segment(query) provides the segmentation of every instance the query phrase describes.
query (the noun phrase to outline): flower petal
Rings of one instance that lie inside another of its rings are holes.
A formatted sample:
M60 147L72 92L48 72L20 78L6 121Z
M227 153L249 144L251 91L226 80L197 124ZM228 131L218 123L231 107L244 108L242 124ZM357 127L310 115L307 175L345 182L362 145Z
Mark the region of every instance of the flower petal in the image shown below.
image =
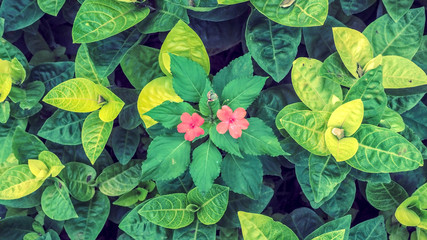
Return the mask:
M240 107L238 108L234 111L233 116L236 117L234 118L238 120L239 119L243 119L246 115L246 110L243 108Z
M239 127L234 124L230 124L229 131L231 136L236 139L240 137L241 137L242 133L242 131Z
M202 117L198 114L197 113L193 113L191 119L192 117L192 121L191 121L195 126L199 126L203 125L204 121L205 121L203 117Z
M225 105L223 106L222 107L222 108L217 111L217 117L222 121L228 121L230 117L231 117L233 112L232 113L232 109L229 106Z
M194 140L196 136L194 132L195 131L189 130L189 132L188 130L184 136L184 139L188 141L192 141Z
M227 131L229 127L229 123L227 122L220 122L216 127L216 131L217 129L218 133L223 134L225 134Z
M178 124L177 129L179 133L183 133L187 132L190 128L190 125L187 123L183 123L185 122Z
M246 120L248 119L243 119L245 118L237 120L233 123L236 127L237 127L244 130L248 128L249 124L250 123Z
M185 112L181 115L181 116L180 118L183 123L190 123L191 121L191 117L189 113Z
M205 130L199 127L198 128L194 128L192 131L194 132L196 137L198 137L204 134L205 132L203 131Z

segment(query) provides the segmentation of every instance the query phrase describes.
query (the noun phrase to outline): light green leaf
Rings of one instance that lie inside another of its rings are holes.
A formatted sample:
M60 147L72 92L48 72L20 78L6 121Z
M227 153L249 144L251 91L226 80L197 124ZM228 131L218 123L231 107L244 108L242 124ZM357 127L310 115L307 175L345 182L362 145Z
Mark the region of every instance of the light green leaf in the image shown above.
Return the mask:
M2 124L0 124L0 162L4 162L9 156L12 153L13 149L12 151L13 136L15 131L18 126L25 129L27 124L27 120L17 120L10 118L9 119L6 123ZM36 158L37 156L38 155L33 156Z
M88 116L85 120L83 124L82 131L82 145L87 156L93 165L97 159L100 155L106 144L111 133L113 126L113 122L106 122L102 121L99 117L99 112L95 111Z
M218 0L218 4L229 5L231 5L243 2L247 2L249 0Z
M327 111L333 110L335 104L342 99L342 91L339 84L319 75L319 71L323 63L315 59L303 58L298 58L293 62L292 75L292 84L296 93L303 103L312 110Z
M53 153L49 151L43 151L39 154L38 159L41 161L46 165L49 171L48 170L48 175L52 175L50 176L55 177L64 169L64 165L61 162L59 158Z
M67 220L73 218L77 218L78 216L76 212L69 196L69 192L67 188L63 182L57 179L56 179L54 184L47 187L44 191L42 195L41 202L41 206L45 214L50 218L57 221L62 221Z
M367 123L369 124L376 125L379 123L387 104L387 99L382 83L382 66L367 72L351 87L345 98L344 102L348 102L353 100L360 99L362 100L364 109L363 112L363 123Z
M42 11L49 14L53 16L57 16L57 15L61 9L65 2L65 0L37 0L38 5Z
M332 133L339 139L345 136L345 137L353 135L357 130L360 126L362 122L364 114L364 105L361 99L357 99L346 103L340 106L332 112L327 124L328 128L334 128L338 128L344 130L343 136L337 136L333 129L332 129Z
M190 165L190 173L194 182L196 186L200 192L204 193L208 192L211 188L215 179L219 176L222 159L221 153L212 142L210 139L193 150L192 156L192 161Z
M321 112L306 110L306 106L302 106L298 103L287 105L284 109L284 114L280 121L281 125L297 143L307 150L316 155L325 156L330 154L325 142L324 134L327 128L327 121L330 115L328 112Z
M358 224L350 229L350 233L349 238L351 240L387 240L387 233L385 228L384 217L381 215L377 217L363 222Z
M346 230L344 229L340 230L339 230L331 232L325 233L321 235L314 238L312 239L315 240L344 240L344 238Z
M369 203L374 207L381 211L393 211L409 196L403 187L397 183L393 181L389 183L374 183L368 182L366 189L366 196Z
M211 240L215 240L217 237L216 230L217 232L217 226L215 225L205 225L203 224L197 219L190 225L186 227L174 230L173 235L173 240L192 239L200 239Z
M379 126L387 128L395 132L400 132L404 130L405 128L405 124L400 114L397 112L387 107L386 106L385 110L382 115L381 118L379 125Z
M102 121L106 122L110 122L114 120L119 114L121 110L125 104L123 101L107 88L101 85L96 86L101 98L103 98L104 103L105 103L102 107L99 112L99 117Z
M72 32L73 42L76 43L85 43L98 41L117 34L135 25L146 17L150 11L148 8L139 8L133 4L125 3L113 0L89 0L84 2L77 13L73 26Z
M341 58L341 59L348 70L354 77L358 78L362 75L359 73L359 69L364 67L373 57L373 50L371 45L368 39L361 33L356 30L344 27L336 27L332 29L336 48Z
M147 159L143 163L142 168L144 180L152 179L157 180L169 180L177 177L183 173L187 168L190 162L190 148L191 150L190 142L185 140L181 135L179 136L160 136L155 138L150 144L148 148Z
M193 212L188 211L186 208L189 203L188 203L186 194L182 193L177 193L173 194L165 195L151 199L143 205L143 207L137 212L151 222L155 224L166 228L175 229L181 228L189 225L193 222L195 217Z
M358 140L352 137L345 137L341 139L340 140L338 136L336 136L336 132L340 132L342 129L337 131L334 131L338 128L329 127L325 132L325 139L326 145L328 149L336 160L338 162L346 161L355 155L358 149Z
M199 210L197 212L197 217L203 224L207 225L211 225L217 223L221 219L225 212L227 208L228 201L229 195L229 188L221 185L214 184L210 190L206 194L202 194L197 187L191 190L187 195L188 202L199 206Z
M141 162L135 160L125 165L120 164L122 163L115 163L105 168L99 176L97 177L96 182L98 185L100 191L104 194L108 196L119 196L126 193L130 191L138 185L141 179L142 172L141 171Z
M119 126L114 128L112 132L112 143L113 151L119 162L123 165L127 164L135 154L137 150L138 146L140 142L140 135L137 131L133 131L127 130Z
M281 25L266 18L256 10L254 10L249 17L247 22L245 34L246 44L254 59L262 69L268 73L276 82L280 82L288 73L292 66L292 60L295 59L299 45L301 41L301 32L300 28L293 28Z
M84 202L89 201L93 197L95 193L95 189L92 185L96 176L96 172L94 168L83 163L77 162L70 162L65 165L65 169L59 174L60 178L64 181L70 192L71 196L79 201Z
M351 169L348 164L344 163L336 162L334 158L331 155L323 157L312 154L310 154L309 161L309 174L310 184L314 194L314 200L319 203L320 202L331 194L338 185L344 180Z
M346 161L350 165L355 168L362 171L372 173L385 173L407 171L413 170L423 165L423 159L418 149L403 137L389 129L381 128L371 125L362 124L358 131L352 136L359 140L359 149L354 157Z
M279 222L275 221L270 217L264 215L244 212L239 210L238 215L242 229L243 238L248 240L253 239L264 240L277 239L298 240L298 238L292 230L286 226Z
M16 57L23 66L27 73L28 71L29 73L29 65L27 60L24 54L15 46L14 45L3 38L0 38L0 43L2 47L0 49L0 59L5 60L11 61L12 59ZM13 1L8 1L9 3L18 4L20 2L16 1L11 0ZM2 4L2 8L5 5L7 4ZM10 9L7 10L10 12ZM35 3L35 0L31 0L34 1Z
M74 219L68 220L64 223L64 227L67 234L71 239L87 240L91 240L96 239L99 234L103 228L110 212L110 203L108 197L104 195L99 192L98 191L91 200L87 202L82 202L75 204L75 209L79 217Z
M274 134L271 128L264 123L261 119L257 118L248 118L249 125L248 129L242 131L242 135L238 142L240 148L244 153L257 156L262 155L269 155L273 157L283 155L289 155L281 147L276 136Z
M263 178L263 173L261 161L257 157L251 156L238 157L231 154L227 154L224 158L221 167L221 175L226 185L230 187L233 192L245 195L252 199L258 199L260 196Z
M267 78L258 76L253 76L251 77L238 78L229 82L224 88L220 99L223 101L223 105L227 105L231 108L235 110L239 107L241 107L245 109L249 107L252 103L259 95L260 92L264 86L265 82Z
M396 210L395 215L396 219L402 224L406 226L418 226L422 224L422 220L420 215L418 214L423 214L424 211L417 209L419 206L419 196L411 196L405 200L400 204Z
M166 38L161 47L159 55L159 64L161 69L167 76L171 76L171 64L170 53L179 56L188 58L197 63L201 65L208 75L210 71L210 64L208 55L203 43L198 35L183 21L179 20L178 22L172 29L168 34Z
M99 96L100 96L97 85L87 79L81 78L75 78L64 82L58 85L51 90L46 95L43 99L44 102L59 108L67 111L80 112L91 112L96 110L101 107L99 100Z
M21 127L17 127L14 133L12 140L12 150L15 156L19 161L21 163L27 163L27 159L37 159L39 155L42 151L46 151L48 150L41 140L39 138L32 134L25 132Z
M22 164L10 168L5 171L0 175L0 179L2 183L0 186L0 199L5 200L9 200L18 199L30 194L38 189L42 185L44 181L40 179L33 175L29 168L27 164Z
M344 235L342 239L348 239L350 227L351 220L351 216L350 215L346 215L346 216L339 218L324 224L308 235L304 240L311 240L316 239L316 237L323 235L323 234L331 232L340 230L344 230ZM329 240L329 238L324 239Z
M239 146L237 139L235 139L229 134L219 134L215 127L211 127L209 133L209 137L210 139L217 147L226 152L237 156L242 157L242 155L240 151Z
M257 10L272 20L278 23L286 26L299 27L305 27L318 26L323 25L327 17L328 9L328 0L312 0L311 2L298 0L294 2L290 6L282 0L273 0L269 1L259 0L250 0Z
M88 79L92 81L97 84L100 84L104 86L109 86L110 84L107 78L105 77L100 77L99 73L98 73L94 64L90 56L87 44L83 43L84 44L81 44L77 52L76 58L75 61L75 73L77 78L83 78Z
M405 0L401 1L393 0L383 0L383 3L387 11L387 12L390 16L395 22L398 22L400 18L406 14L408 12L414 1L415 0Z
M410 9L405 15L396 22L387 13L370 24L366 28L363 33L371 43L374 51L374 55L395 55L410 59L415 55L421 43L422 39L424 26L426 21L424 8ZM398 1L401 3L408 2L406 1Z
M4 73L1 73L0 76L1 80L0 81L1 90L0 91L0 102L6 101L5 100L8 96L12 88L12 82L11 78L8 74Z

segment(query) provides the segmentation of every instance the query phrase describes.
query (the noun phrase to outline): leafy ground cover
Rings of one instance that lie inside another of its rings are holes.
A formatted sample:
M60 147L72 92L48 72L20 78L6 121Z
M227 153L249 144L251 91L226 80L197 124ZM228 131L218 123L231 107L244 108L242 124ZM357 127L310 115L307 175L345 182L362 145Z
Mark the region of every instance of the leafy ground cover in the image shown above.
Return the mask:
M222 239L284 239L349 240L366 239L427 240L427 170L425 165L427 130L427 52L425 0L368 0L364 1L340 0L92 0L2 0L0 7L0 207L0 239Z

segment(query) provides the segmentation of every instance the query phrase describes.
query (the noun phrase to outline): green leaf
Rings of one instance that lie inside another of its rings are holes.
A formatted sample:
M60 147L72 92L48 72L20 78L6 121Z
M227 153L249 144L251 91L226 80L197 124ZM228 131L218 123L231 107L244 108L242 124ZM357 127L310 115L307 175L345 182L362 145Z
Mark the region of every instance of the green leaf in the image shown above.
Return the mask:
M91 112L96 110L100 108L99 97L98 89L97 85L87 79L81 78L75 78L64 82L58 85L48 92L43 99L44 102L59 108L67 111L80 112Z
M331 194L338 185L344 180L351 169L346 163L337 162L331 155L323 157L312 154L310 154L309 161L309 174L310 184L314 194L314 200L319 203L320 202Z
M346 230L344 229L340 230L339 230L326 233L323 234L312 239L315 240L344 240L344 238Z
M10 105L8 101L6 101L1 103L0 104L0 123L3 124L7 123L8 120L10 116Z
M49 173L48 171L48 175L51 175L52 177L56 177L64 168L65 167L61 162L59 158L52 152L48 151L43 151L39 154L38 159L41 161L47 166Z
M364 109L363 114L363 123L375 125L379 123L387 104L387 99L382 83L382 66L367 72L351 87L345 98L344 102L348 102L357 99L362 99Z
M216 128L212 127L211 129L210 127L209 135L210 139L217 147L226 152L237 156L242 157L242 155L239 149L239 145L237 139L232 138L231 135L227 134L219 134Z
M260 196L263 178L263 173L261 161L257 157L251 156L246 156L243 158L238 157L231 154L227 154L224 158L221 167L221 175L226 185L230 187L232 191L236 193L243 194L252 199L258 199Z
M2 2L0 9L0 17L4 18L5 22L4 31L7 32L19 30L29 26L41 18L45 14L38 6L36 0L6 0Z
M292 75L292 84L296 93L303 103L312 110L317 110L321 111L323 110L328 111L332 110L335 104L342 99L342 91L340 85L326 78L321 77L319 73L322 63L316 59L302 58L298 58L293 62Z
M170 54L188 58L197 63L201 65L208 75L210 71L210 64L208 55L202 41L198 35L183 21L179 20L178 22L172 29L168 34L166 38L161 47L159 55L159 64L161 69L166 76L171 76L171 61Z
M44 182L32 174L27 164L22 164L10 168L5 171L0 175L0 179L2 183L0 186L0 199L5 200L9 200L18 199L30 194L38 189Z
M15 156L19 161L21 163L27 163L27 159L37 159L39 155L42 151L48 150L41 140L37 137L24 131L21 127L17 127L14 133L12 140L12 150Z
M85 78L90 80L97 84L100 84L104 86L108 86L110 85L108 79L105 77L101 77L97 71L96 67L94 63L91 58L88 48L87 44L83 43L84 44L81 44L77 52L76 58L75 61L75 73L77 78Z
M262 69L268 73L276 82L280 82L288 73L292 66L292 60L295 59L299 45L301 41L301 30L298 28L293 28L281 25L266 18L256 10L254 10L249 17L247 22L245 34L246 44L254 59Z
M327 124L328 128L339 128L344 130L343 134L345 137L353 135L361 125L364 114L364 105L361 99L358 99L345 103L334 110L331 115L329 119ZM337 137L339 140L340 138L338 135Z
M340 134L345 132L345 130L337 128L329 127L325 132L325 139L326 145L328 149L336 160L338 162L346 161L355 155L358 149L358 140L352 137L345 137L339 140L340 136L336 136L337 131Z
M426 65L427 59L427 53L426 55L427 49L427 35L424 35L422 38L421 46L420 47L412 59L412 61L413 61L425 71L427 71L427 63Z
M244 212L239 210L238 215L242 229L242 234L244 239L257 239L262 240L277 239L281 239L298 240L298 238L294 232L291 229L279 222L275 221L270 217L264 215Z
M314 211L310 209L305 207L301 207L294 210L281 221L283 223L290 228L297 234L300 239L302 239L319 227L324 223L323 219L318 216Z
M71 196L79 201L84 202L89 201L93 197L95 193L95 189L92 185L96 176L96 172L95 169L83 163L77 162L70 162L65 165L65 169L59 174L60 178L64 181L70 192Z
M25 68L26 72L29 72L29 67L28 62L24 54L15 46L14 45L3 38L0 38L0 42L2 47L0 49L0 59L5 60L11 61L12 59L16 57L23 66ZM16 1L11 0L13 1L8 1L9 3L18 4L20 4ZM7 4L2 4L2 8L5 5Z
M134 88L141 90L147 83L153 79L163 76L163 74L161 70L158 62L158 58L160 50L158 49L142 45L136 45L129 49L123 57L120 63L122 69L127 78Z
M6 218L0 220L0 238L5 239L23 239L24 235L33 231L32 225L34 221L34 219L30 217L26 216L15 216Z
M370 219L358 224L350 229L350 233L349 238L351 240L356 240L360 239L369 240L386 240L387 238L387 234L385 230L384 218L381 214L380 216Z
M282 155L288 155L281 147L278 141L271 128L264 123L261 119L255 118L248 118L249 125L248 129L244 130L240 139L239 140L239 146L242 151L247 154L256 156L263 155L269 155L274 157Z
M384 15L367 26L363 33L369 40L371 42L375 55L395 55L410 59L415 55L422 41L423 31L426 19L425 18L425 11L423 7L410 10L401 18L396 22L387 14ZM400 1L401 4L408 1Z
M305 27L318 26L323 25L326 19L328 11L328 0L314 0L309 2L305 1L297 1L293 2L290 6L285 5L283 0L274 0L266 2L262 0L250 0L257 10L272 20L278 23L286 26L299 27Z
M112 143L113 151L115 155L121 164L125 165L129 162L136 152L140 141L140 136L137 131L133 131L127 130L119 126L114 128L112 132Z
M70 112L61 110L57 110L55 113L46 120L41 128L38 132L37 135L45 139L59 144L66 145L77 145L81 144L81 131L83 124L84 120L87 116L87 114Z
M101 103L105 103L102 107L99 112L99 117L102 121L106 122L110 122L114 120L119 114L121 110L125 104L123 101L107 88L101 85L96 85L97 89L100 94L99 98L104 101L106 101Z
M247 0L218 0L218 4L227 5L231 5L239 3L249 1Z
M327 223L326 223L317 229L307 236L304 240L309 240L316 239L316 237L320 236L323 234L339 230L344 230L344 235L342 239L348 239L350 227L351 220L351 216L350 215L346 215L346 216L336 219ZM325 238L325 240L329 239L333 239L331 238ZM318 240L319 240L323 238L318 238Z
M409 196L403 187L397 183L393 181L389 183L374 183L368 182L366 189L366 196L368 201L371 205L379 210L384 211L394 211L400 204L402 202Z
M50 218L57 221L62 221L78 217L70 198L68 189L62 181L56 179L54 184L47 187L44 191L42 195L41 201L41 205L44 213Z
M405 128L405 124L400 114L397 112L387 107L386 106L385 110L381 116L381 120L380 121L379 126L383 127L388 128L395 132L400 132L404 130Z
M73 42L76 43L85 43L98 41L117 34L135 25L139 22L146 18L150 11L148 8L139 8L133 4L125 3L113 0L89 0L84 2L77 13L73 26L72 32Z
M229 188L221 185L214 184L210 190L206 194L202 194L197 187L193 189L188 193L187 198L189 203L195 204L201 208L197 212L197 217L203 224L207 225L211 225L217 223L221 219L225 212L227 208L228 201L229 195Z
M407 111L408 111L417 105L420 100L422 99L425 94L426 93L419 93L421 94L417 94L402 96L392 96L388 95L388 104L387 106L393 110L401 114Z
M241 107L245 109L251 105L253 101L257 98L264 85L267 78L258 76L254 76L252 77L247 77L235 79L229 82L224 88L220 99L223 101L223 105L228 105L230 108L235 109Z
M142 119L140 118L137 106L138 96L140 92L140 91L136 89L122 88L117 88L113 89L115 94L126 103L125 104L119 115L119 120L118 118L119 125L123 128L128 130L132 130L139 126L142 122Z
M155 224L166 228L175 229L181 228L189 225L193 222L195 217L193 212L187 211L186 206L190 203L188 203L186 194L182 193L177 193L173 194L165 195L151 199L143 205L141 209L137 212L151 222Z
M423 165L423 159L418 149L403 137L389 129L381 128L371 125L362 124L358 131L352 136L359 140L359 149L354 157L346 161L351 166L359 170L371 173L385 173L407 171L413 170Z
M330 153L326 145L325 140L324 134L327 128L327 121L330 115L328 112L321 112L306 110L307 108L301 103L295 103L286 106L282 111L284 111L284 114L280 120L281 126L279 129L284 128L295 141L304 148L312 153L316 155L325 156L329 155Z
M340 4L342 7L343 12L348 16L362 12L368 8L377 1L375 0L340 0Z
M199 220L197 220L193 222L193 223L186 227L174 230L173 235L173 240L188 239L201 239L212 240L216 239L217 235L216 234L217 229L216 225L206 225L202 224Z
M42 11L49 14L53 16L57 16L58 14L65 2L65 0L37 0L38 5Z
M100 155L105 146L112 131L113 126L113 122L106 122L102 121L99 117L99 112L95 111L88 116L85 120L83 124L82 131L82 144L85 152L91 163L94 164L97 159Z
M96 182L98 185L100 191L104 194L108 196L119 196L126 193L130 191L138 185L141 179L141 174L142 176L140 161L135 161L135 160L125 165L120 164L122 163L115 163L105 168L99 176L97 177Z
M400 18L406 14L408 12L414 1L412 0L397 1L395 0L384 0L383 3L387 11L387 12L390 16L395 22L398 22Z
M34 81L25 85L24 89L22 89L24 93L20 96L14 96L15 91L14 90L18 88L12 87L12 91L10 92L9 97L12 101L17 102L19 102L19 105L21 109L27 110L32 108L37 105L43 96L45 91L45 87L43 83L39 81Z
M171 54L170 57L170 68L173 78L173 87L176 93L183 99L187 101L194 102L199 102L200 98L201 98L207 83L206 74L201 66L197 63L187 58Z
M354 179L350 177L348 177L341 182L338 189L334 195L328 200L322 204L321 209L330 216L334 218L338 218L344 216L351 208L355 200L356 194L356 187Z
M425 119L426 119L427 107L425 104L420 101L415 107L408 111L403 114L402 117L406 124L412 128L420 138L422 140L427 139L427 125Z
M190 142L185 140L182 136L161 136L155 138L148 147L147 160L144 161L142 166L143 174L143 179L168 180L175 178L182 174L187 168L190 162Z
M96 239L99 234L103 228L110 212L110 203L108 197L104 195L99 192L98 191L91 200L87 202L82 202L75 204L75 209L79 217L74 219L68 220L64 223L64 227L67 234L71 239L80 239L85 240Z
M219 151L212 142L209 140L194 149L192 156L192 161L190 165L190 173L195 184L200 192L204 193L208 192L211 188L215 179L219 176L222 159L221 153Z
M373 50L371 45L368 39L361 33L359 31L344 27L336 27L332 29L336 48L344 64L350 73L356 78L360 77L359 68L363 68L373 57Z
M17 127L20 126L20 128L24 128L25 129L27 124L27 120L16 120L11 118L4 124L0 124L0 162L4 162L9 156L12 153L13 149L12 151L13 136Z
M45 63L35 66L31 71L29 78L32 81L39 81L43 82L47 91L49 91L56 86L61 83L69 79L73 78L74 74L74 69L75 67L74 62L54 62L50 63Z

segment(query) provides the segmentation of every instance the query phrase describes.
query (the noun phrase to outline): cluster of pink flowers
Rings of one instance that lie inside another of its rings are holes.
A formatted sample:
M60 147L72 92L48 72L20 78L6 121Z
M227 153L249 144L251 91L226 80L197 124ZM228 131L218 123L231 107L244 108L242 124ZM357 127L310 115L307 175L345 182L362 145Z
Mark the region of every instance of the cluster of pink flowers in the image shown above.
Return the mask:
M216 115L221 122L215 127L219 134L224 134L228 131L233 138L238 139L242 134L242 130L248 129L249 123L245 118L246 114L245 109L241 108L237 108L234 112L229 106L225 105L220 109L218 110ZM186 112L181 115L181 122L177 127L179 133L185 133L184 139L188 141L193 141L197 137L204 134L204 130L200 127L204 124L204 120L199 114L195 113L191 115Z

